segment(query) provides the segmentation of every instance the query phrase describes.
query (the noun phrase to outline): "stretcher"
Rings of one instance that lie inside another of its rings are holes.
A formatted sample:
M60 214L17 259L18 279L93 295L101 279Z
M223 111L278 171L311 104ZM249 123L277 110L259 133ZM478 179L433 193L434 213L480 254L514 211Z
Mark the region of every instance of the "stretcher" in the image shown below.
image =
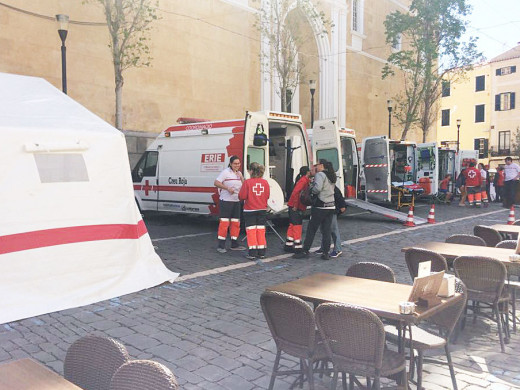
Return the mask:
M414 206L415 202L415 198L423 194L424 190L422 187L417 184L410 181L405 182L392 182L391 195L392 203L396 205L396 209L399 210L403 207L408 206Z

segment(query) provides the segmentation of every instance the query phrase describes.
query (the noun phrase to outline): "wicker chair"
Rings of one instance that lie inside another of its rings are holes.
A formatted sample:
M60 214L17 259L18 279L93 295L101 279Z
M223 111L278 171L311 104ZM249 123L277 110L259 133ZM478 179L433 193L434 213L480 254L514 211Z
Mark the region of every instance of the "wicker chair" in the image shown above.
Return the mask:
M466 305L467 297L467 290L464 284L460 279L456 278L455 283L456 286L455 291L463 296L463 299L430 317L425 321L428 328L412 326L412 346L417 352L417 389L422 389L422 371L423 363L447 364L449 367L453 389L458 390L453 363L451 357L449 344L451 335L456 328L460 317ZM428 350L436 349L444 347L446 357L446 361L424 357L424 353ZM388 339L397 342L398 340L398 334L394 326L385 327ZM410 370L413 372L413 365ZM407 339L408 344L410 339Z
M160 363L148 360L134 360L128 362L120 367L114 375L110 384L110 390L176 390L180 388L174 375L167 367Z
M517 244L517 240L503 240L496 244L495 248L517 249L516 248Z
M499 338L502 352L505 352L504 342L509 343L509 327L508 304L511 297L508 291L504 287L507 275L506 269L503 263L493 258L462 256L455 259L454 264L454 269L457 276L466 285L468 293L468 301L474 302L471 307L467 303L462 322L463 327L465 323L467 309L469 308L473 311L474 321L477 314L482 314L480 305L486 306L492 309L492 314L487 317L497 322Z
M495 247L498 243L502 241L503 239L500 233L496 230L487 226L478 225L474 227L474 234L479 237L483 239L488 247Z
M520 218L519 220L515 220L513 224L514 225L520 225Z
M417 277L418 271L419 263L429 261L431 261L431 271L434 272L447 271L448 267L446 259L442 255L435 252L419 248L409 248L405 253L405 259L412 281Z
M86 390L108 390L112 376L118 369L121 366L129 360L129 356L127 350L121 343L111 338L88 335L77 340L68 348L64 363L64 378Z
M359 262L349 267L346 273L346 276L356 277L360 278L376 280L387 282L394 283L396 282L395 275L391 268L383 264L375 262Z
M481 238L474 235L464 234L454 234L446 239L445 242L448 243L481 246L487 246L486 242Z
M273 389L276 376L299 374L301 384L305 373L308 377L310 389L314 389L313 368L313 363L327 358L327 355L324 344L316 331L314 312L309 305L299 298L283 293L266 291L262 294L260 300L263 312L277 348L277 352L269 386L269 390ZM300 359L300 370L279 371L279 364L282 352Z
M385 333L383 324L379 318L369 310L349 305L334 303L326 303L319 306L316 311L316 322L321 336L325 342L325 346L333 365L333 379L331 385L331 390L336 388L339 372L348 373L351 388L357 380L356 375L374 379L372 389L380 389L380 378L401 373L401 378L405 383L407 379L405 356L385 348Z

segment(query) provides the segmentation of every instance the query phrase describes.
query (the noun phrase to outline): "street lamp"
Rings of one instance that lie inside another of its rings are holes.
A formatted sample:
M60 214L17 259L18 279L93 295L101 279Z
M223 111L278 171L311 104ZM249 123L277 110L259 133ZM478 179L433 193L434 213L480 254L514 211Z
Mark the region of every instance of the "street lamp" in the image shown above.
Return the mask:
M65 43L68 31L69 15L59 14L55 16L58 23L58 32L62 43L61 48L62 70L62 91L67 95L67 90L66 67L66 48Z
M457 119L456 121L457 127L457 155L459 151L459 147L460 143L459 140L461 121L461 119Z
M316 81L314 80L310 80L309 83L310 92L311 96L311 128L313 128L314 116L314 94L316 90Z
M393 102L391 99L387 100L387 101L388 117L388 138L391 139L391 115L393 107Z

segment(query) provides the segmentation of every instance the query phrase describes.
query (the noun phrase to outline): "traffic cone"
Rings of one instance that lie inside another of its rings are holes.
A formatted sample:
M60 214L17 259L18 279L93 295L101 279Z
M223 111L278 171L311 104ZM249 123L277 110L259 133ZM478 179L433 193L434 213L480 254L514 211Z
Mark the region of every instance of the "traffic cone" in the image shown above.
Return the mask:
M435 218L435 206L433 203L431 206L427 220L428 223L430 224L434 224L436 223Z
M407 220L404 224L404 226L412 227L416 226L413 219L413 206L410 206L407 218Z
M511 206L507 223L509 225L513 225L515 221L515 213L514 206L515 205Z

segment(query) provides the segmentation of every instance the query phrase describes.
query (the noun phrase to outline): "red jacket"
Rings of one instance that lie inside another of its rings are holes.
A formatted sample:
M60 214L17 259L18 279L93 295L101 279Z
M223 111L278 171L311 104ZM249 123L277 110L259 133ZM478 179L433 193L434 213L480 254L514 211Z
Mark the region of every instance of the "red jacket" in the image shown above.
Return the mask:
M503 170L501 170L497 172L498 175L497 186L500 187L504 186L505 180L505 174Z
M270 188L268 183L265 179L261 178L251 178L244 181L242 185L241 189L239 193L239 199L244 201L244 210L254 211L255 210L267 210L267 203L270 196Z
M482 180L480 172L477 168L473 167L470 167L464 171L464 175L466 179L466 187L474 187L481 186L482 184Z
M295 208L304 212L308 207L300 203L300 194L306 187L310 185L310 178L306 176L302 176L298 181L294 187L287 205L292 208Z

